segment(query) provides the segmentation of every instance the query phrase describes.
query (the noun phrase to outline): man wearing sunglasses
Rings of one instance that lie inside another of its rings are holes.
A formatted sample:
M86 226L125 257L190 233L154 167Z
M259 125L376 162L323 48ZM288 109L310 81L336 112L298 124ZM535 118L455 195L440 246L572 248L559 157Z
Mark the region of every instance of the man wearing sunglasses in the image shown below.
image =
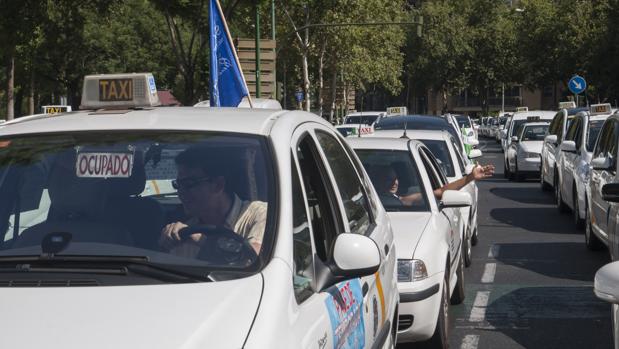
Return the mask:
M191 147L179 154L175 159L177 167L177 178L172 184L177 191L185 212L189 219L186 223L178 222L167 224L162 231L159 243L165 249L176 255L193 258L197 256L205 239L202 234L194 234L187 240L183 242L179 234L180 230L188 226L199 225L207 225L222 226L235 232L241 236L259 253L265 228L267 211L267 203L259 201L243 201L233 190L229 182L231 167L231 160L214 150L206 147Z

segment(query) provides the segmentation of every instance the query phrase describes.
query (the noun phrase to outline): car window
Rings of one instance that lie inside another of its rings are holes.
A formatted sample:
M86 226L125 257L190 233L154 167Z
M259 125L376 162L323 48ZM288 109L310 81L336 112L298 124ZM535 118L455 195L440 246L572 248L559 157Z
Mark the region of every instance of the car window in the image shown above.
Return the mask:
M420 150L420 154L422 163L426 171L429 180L431 184L431 190L434 191L442 187L442 184L438 170L433 164L430 159L431 153ZM433 195L433 199L438 205L438 199Z
M548 129L548 125L537 125L533 126L526 126L523 131L521 139L523 141L543 141L544 138L547 133Z
M97 132L56 134L11 138L7 146L0 148L0 172L5 174L0 180L0 242L0 255L6 256L27 251L38 255L45 238L55 232L68 233L72 242L63 253L78 255L119 255L142 256L155 263L183 266L207 267L212 270L233 268L246 269L258 261L243 248L253 244L261 254L270 249L273 239L271 208L275 192L271 160L264 137L219 133L198 133L129 131L114 133ZM160 245L160 233L167 224L179 222L197 229L197 235L209 233L200 228L212 223L203 220L206 212L211 210L227 212L224 236L232 244L238 244L239 250L222 250L215 241L189 247L190 242ZM220 188L218 196L207 203L203 198L213 192Z
M316 136L320 145L324 152L335 179L341 197L343 202L347 219L349 224L348 231L354 233L364 234L368 232L368 229L371 223L369 209L365 191L361 183L358 175L350 159L340 144L337 139L325 132L317 131Z
M560 112L555 115L550 124L549 130L549 134L554 135L558 135L558 130L560 122L562 116L562 112Z
M314 293L311 287L313 278L313 253L310 232L310 228L305 201L298 172L294 162L292 162L291 174L292 182L293 234L293 284L295 296L298 303L302 302Z
M601 130L605 120L590 120L589 123L587 131L586 139L587 139L586 147L587 151L593 151L594 146L599 134Z
M596 144L594 152L593 158L605 157L608 151L613 132L614 124L611 120L607 120L604 124L601 132Z
M403 151L379 149L357 149L356 151L364 167L368 173L382 203L385 208L388 212L399 211L429 211L429 206L421 178L416 164L409 151Z
M578 118L573 121L573 123L576 127L576 131L574 136L574 140L577 151L579 152L583 142L583 136L582 138L583 130L583 123L581 118Z
M575 139L577 132L579 124L578 122L573 122L567 130L566 137L565 135L565 140L575 141Z
M379 203L371 193L372 182L364 172L363 169L363 165L359 161L354 155L355 153L346 142L343 142L342 145L348 156L351 160L356 170L359 175L366 194L366 198L369 204L373 217L377 217L378 212Z
M461 173L464 175L465 171L466 163L465 159L456 142L453 138L450 138L454 152L456 153L457 162L460 168Z
M429 148L437 160L440 166L447 177L455 177L455 171L454 166L451 155L449 151L447 143L443 140L421 140L421 142Z
M308 206L310 224L317 256L325 263L330 259L333 245L338 234L342 232L341 222L336 218L339 214L335 199L335 193L331 190L333 188L326 175L326 168L320 157L317 147L310 135L306 133L297 145L296 156L301 172L300 178L305 190L307 206Z

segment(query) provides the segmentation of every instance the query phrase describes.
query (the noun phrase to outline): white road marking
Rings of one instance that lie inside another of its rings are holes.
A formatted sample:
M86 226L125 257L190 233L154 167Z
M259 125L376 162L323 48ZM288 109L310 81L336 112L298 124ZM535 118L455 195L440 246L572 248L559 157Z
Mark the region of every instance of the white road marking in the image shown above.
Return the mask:
M478 347L480 336L478 335L466 335L463 340L460 348L463 349L475 349Z
M490 291L478 291L469 317L469 322L484 322L486 314L486 310L488 303L489 299Z
M495 276L496 272L496 263L487 263L485 266L483 275L481 281L483 283L493 283L494 281Z
M498 258L500 249L500 245L494 244L493 244L490 249L489 253L488 254L488 258L494 259Z

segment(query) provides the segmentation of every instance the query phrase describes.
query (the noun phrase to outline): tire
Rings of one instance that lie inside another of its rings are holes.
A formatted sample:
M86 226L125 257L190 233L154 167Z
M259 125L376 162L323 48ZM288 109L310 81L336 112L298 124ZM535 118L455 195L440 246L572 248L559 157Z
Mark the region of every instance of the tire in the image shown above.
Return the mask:
M458 279L452 295L450 301L451 304L454 305L460 304L464 301L465 297L464 271L464 258L461 253L456 272L457 278Z
M540 170L540 186L542 191L550 191L552 187L544 180L543 171L543 164L542 166L542 170Z
M509 166L508 168L507 163L504 163L504 178L509 179L510 179L510 175Z
M593 232L591 222L589 215L589 210L587 209L584 211L586 212L585 221L586 225L585 230L585 243L588 249L592 251L598 251L602 249L604 245L599 239Z
M521 182L525 179L524 178L523 174L519 172L517 163L517 159L515 159L515 163L516 163L515 167L515 171L514 176L515 181L520 182Z
M562 196L561 195L561 185L558 181L558 177L556 175L554 180L555 184L554 186L555 188L555 193L556 205L559 212L559 213L563 213L567 212L567 207L563 200Z
M573 216L574 222L576 226L581 231L584 227L584 220L580 218L579 213L579 203L578 196L576 188L574 188L573 193Z
M477 227L472 235L471 240L471 244L472 246L476 246L478 242L478 230L479 228Z
M470 234L466 234L462 244L462 254L464 257L464 265L465 267L469 267L472 263L472 235Z
M429 348L444 349L449 349L449 302L448 297L449 291L448 274L446 271L442 287L443 290L441 298L441 304L439 309L439 313L435 330L433 336L429 339L427 343Z

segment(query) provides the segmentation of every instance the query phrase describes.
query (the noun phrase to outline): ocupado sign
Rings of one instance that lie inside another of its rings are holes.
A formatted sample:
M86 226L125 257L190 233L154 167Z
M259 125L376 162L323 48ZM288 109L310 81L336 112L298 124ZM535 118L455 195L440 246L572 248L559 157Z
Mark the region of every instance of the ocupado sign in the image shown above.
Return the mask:
M86 178L130 178L133 165L133 153L95 153L85 152L77 154L76 171L77 177Z

